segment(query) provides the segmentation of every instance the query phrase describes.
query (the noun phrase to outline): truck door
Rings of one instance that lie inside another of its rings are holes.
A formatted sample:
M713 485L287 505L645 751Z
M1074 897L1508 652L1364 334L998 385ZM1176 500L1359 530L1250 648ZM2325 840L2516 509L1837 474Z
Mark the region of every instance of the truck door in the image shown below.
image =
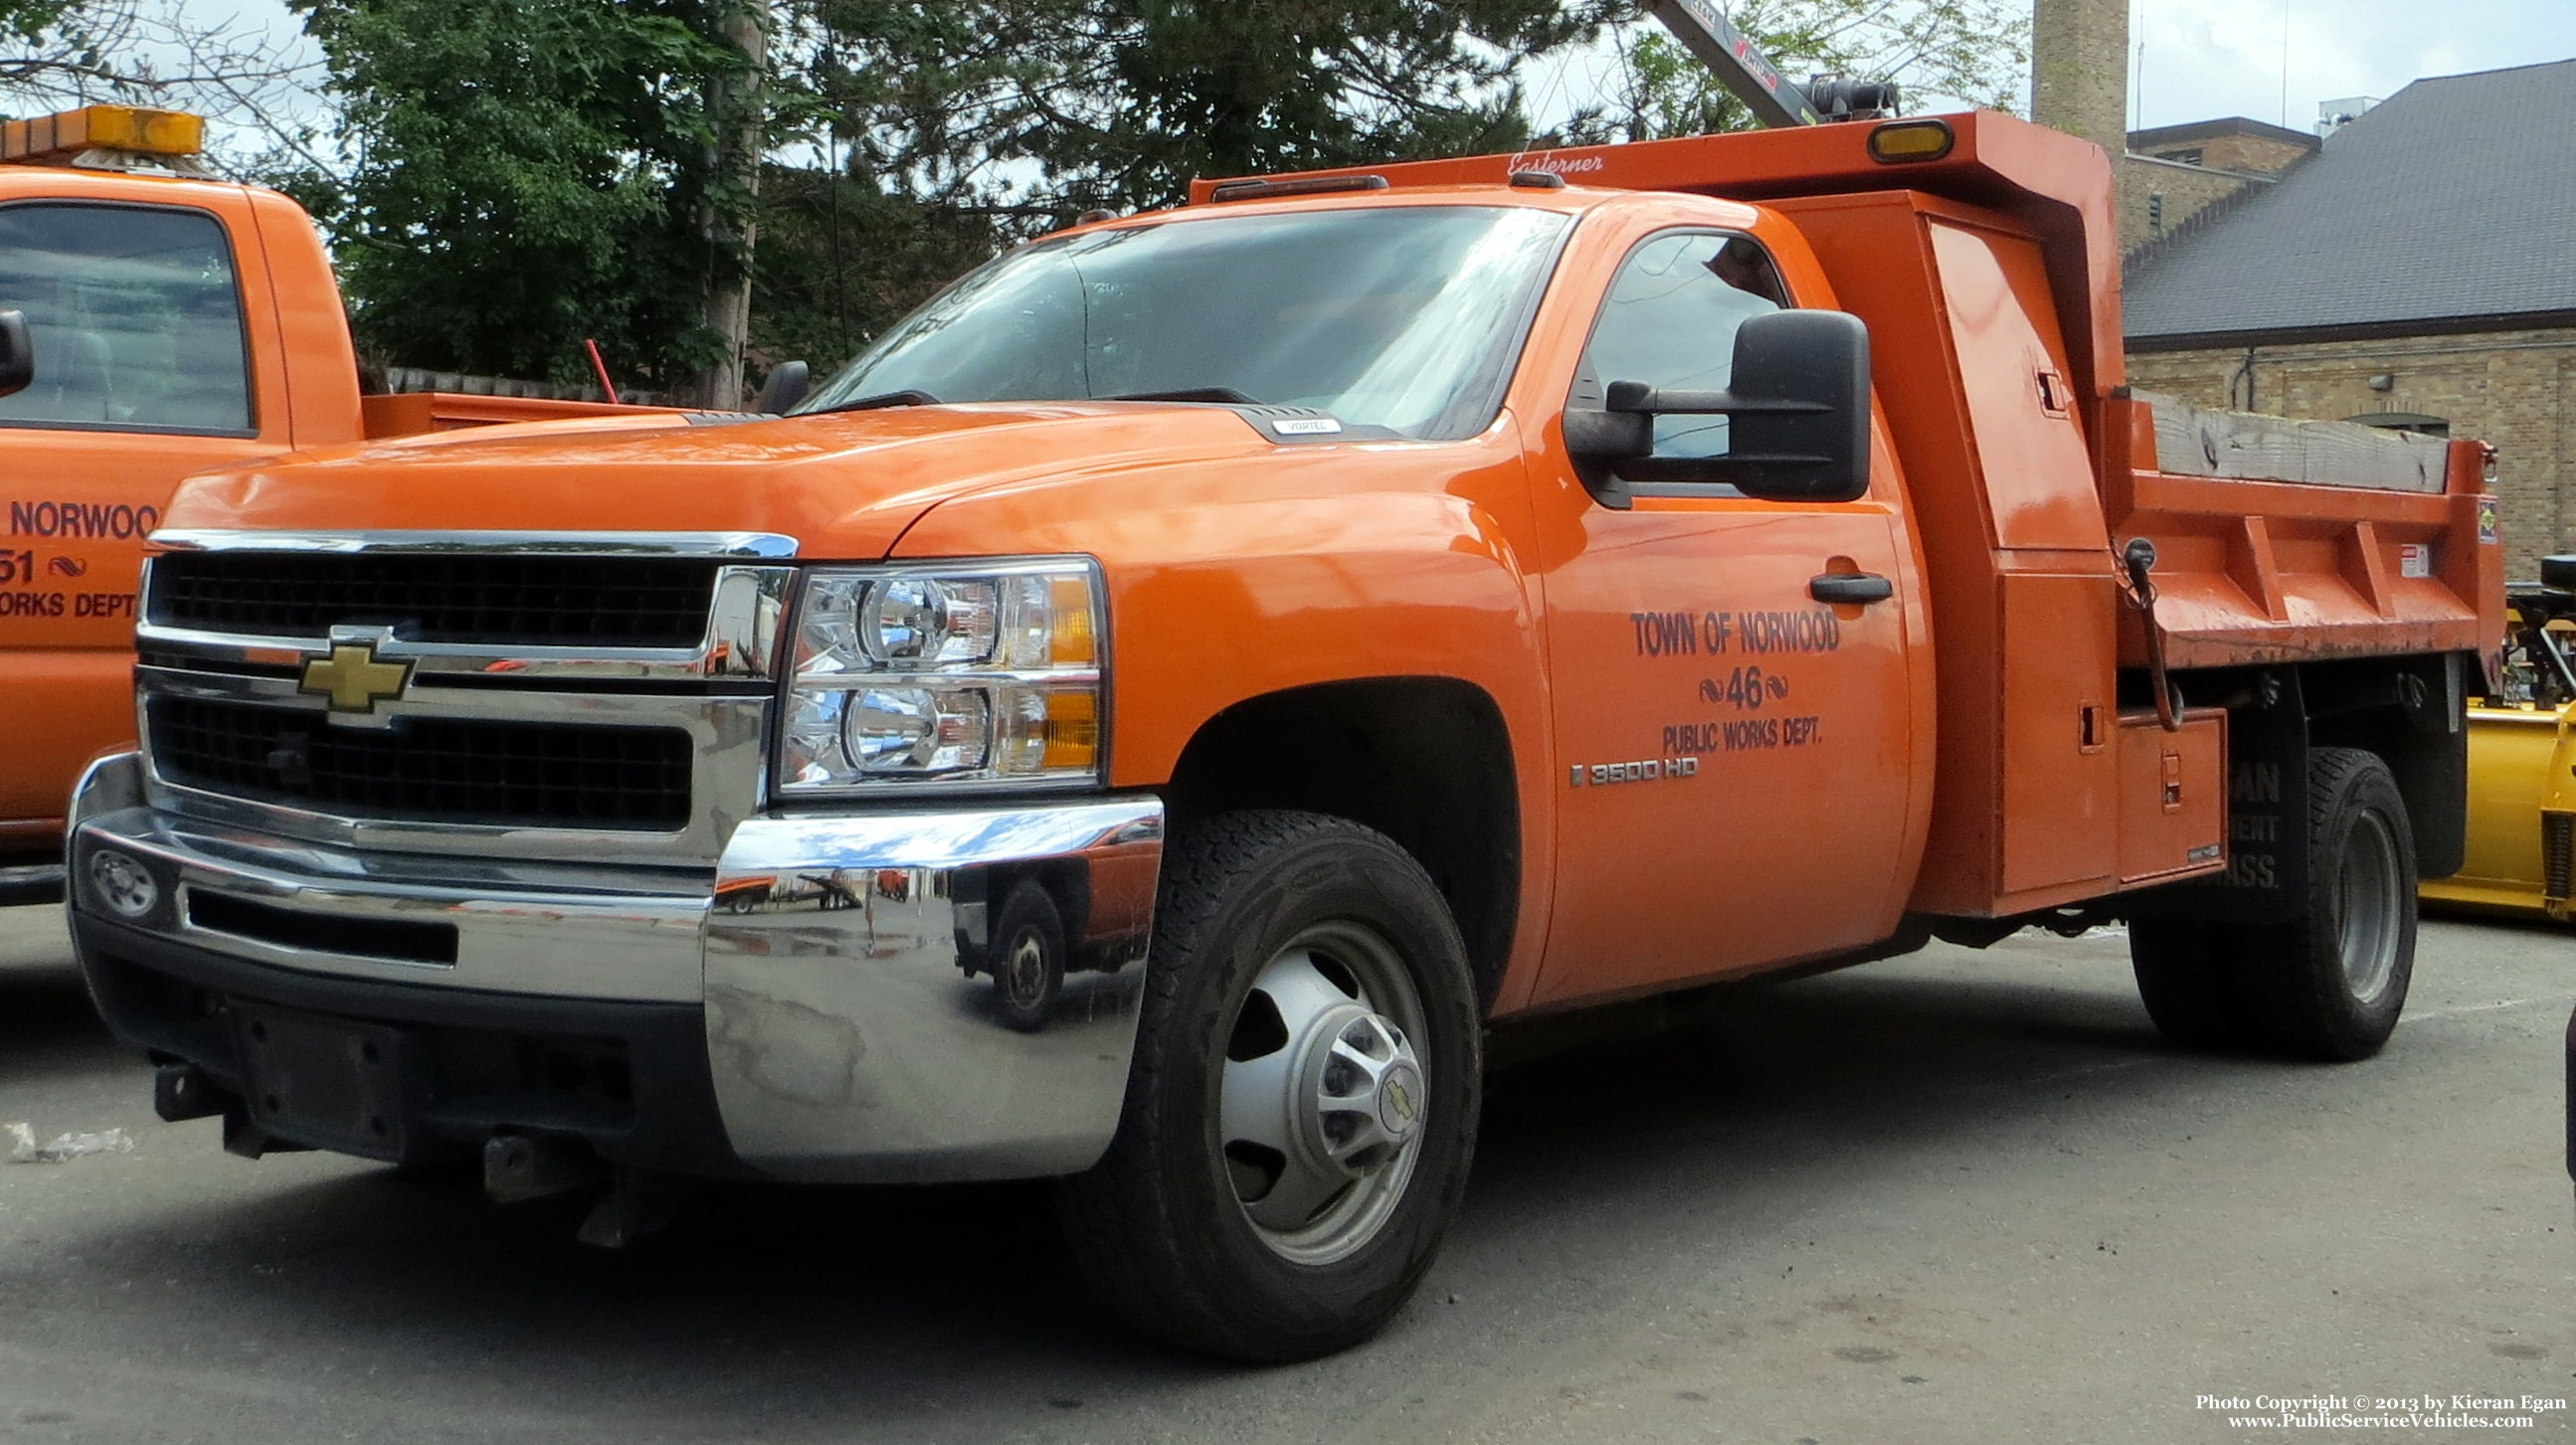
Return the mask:
M159 524L177 480L190 473L285 447L284 397L255 389L247 337L254 299L223 221L211 211L185 206L0 197L0 309L23 311L33 337L35 380L0 406L0 735L9 745L0 766L0 868L25 851L49 850L76 773L92 754L133 736L131 682L135 594L145 536ZM270 413L272 440L262 440L261 411Z
M1561 477L1541 480L1542 509L1564 508L1543 526L1548 630L1558 797L1556 892L1539 1001L1644 989L1872 943L1893 930L1899 859L1930 739L1916 740L1906 655L1910 558L1890 476L1875 476L1872 494L1852 503L1772 503L1719 484L1632 486L1624 509L1597 499L1552 448ZM1578 404L1620 379L1685 390L1727 386L1736 326L1786 299L1770 257L1748 236L1698 229L1657 232L1629 251L1598 314L1574 389ZM1728 445L1724 417L1659 417L1656 456L1720 456ZM1884 600L1834 605L1810 595L1815 578L1832 572L1888 579Z

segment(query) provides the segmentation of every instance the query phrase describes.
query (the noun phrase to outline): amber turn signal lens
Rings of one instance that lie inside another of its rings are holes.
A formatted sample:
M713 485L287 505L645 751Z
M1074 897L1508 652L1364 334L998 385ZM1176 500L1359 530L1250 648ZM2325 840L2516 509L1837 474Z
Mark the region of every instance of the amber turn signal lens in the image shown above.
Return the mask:
M1867 143L1872 159L1882 163L1901 163L1939 160L1949 154L1955 142L1954 132L1946 122L1938 119L1920 119L1892 122L1880 125L1871 132Z
M1096 764L1099 744L1097 695L1087 692L1057 691L1047 694L1042 768L1087 768Z
M1093 630L1090 587L1086 579L1078 577L1056 578L1050 582L1050 605L1049 662L1055 665L1091 664L1097 661L1097 643Z

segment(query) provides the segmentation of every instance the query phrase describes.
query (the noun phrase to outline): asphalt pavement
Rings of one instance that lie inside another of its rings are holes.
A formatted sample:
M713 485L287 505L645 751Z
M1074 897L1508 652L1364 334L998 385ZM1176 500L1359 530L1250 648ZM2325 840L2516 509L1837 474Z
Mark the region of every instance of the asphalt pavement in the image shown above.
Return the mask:
M305 1153L249 1162L222 1154L213 1121L163 1125L150 1114L148 1068L112 1045L91 1015L50 911L0 910L0 1123L111 1146L51 1162L12 1163L0 1131L0 1442L1166 1441L1730 1441L1784 1445L2569 1438L2576 1385L2576 1214L2562 1154L2562 1034L2576 987L2576 933L2465 922L2427 923L2408 1017L2381 1058L2343 1067L2186 1055L2163 1046L2137 1004L2117 934L1952 949L1727 996L1686 1026L1519 1062L1495 1075L1466 1211L1418 1300L1373 1344L1313 1365L1251 1370L1174 1355L1136 1341L1100 1314L1062 1262L1044 1188L717 1188L671 1233L621 1254L576 1245L579 1200L494 1207L470 1177L410 1178L365 1162ZM2248 1425L2278 1398L2437 1404L2443 1425Z

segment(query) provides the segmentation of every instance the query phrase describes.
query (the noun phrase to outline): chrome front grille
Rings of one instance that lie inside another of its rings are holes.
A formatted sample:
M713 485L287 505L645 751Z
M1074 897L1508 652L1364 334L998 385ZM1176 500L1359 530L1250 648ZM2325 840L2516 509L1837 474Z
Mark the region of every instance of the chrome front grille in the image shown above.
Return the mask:
M138 642L139 734L156 807L271 833L376 850L626 863L711 864L733 827L761 806L780 624L792 569L767 561L793 549L785 539L740 536L313 535L165 533L155 540L179 547L149 565ZM384 690L333 698L312 663L362 658Z
M680 729L417 717L378 730L330 726L327 712L162 695L144 704L145 733L156 769L169 782L202 791L345 816L438 822L676 832L687 826L690 808L690 738Z
M704 637L719 561L699 558L569 557L535 554L429 554L182 552L156 562L147 616L160 625L219 633L256 636L326 635L333 625L384 626L419 642L504 646L691 648Z

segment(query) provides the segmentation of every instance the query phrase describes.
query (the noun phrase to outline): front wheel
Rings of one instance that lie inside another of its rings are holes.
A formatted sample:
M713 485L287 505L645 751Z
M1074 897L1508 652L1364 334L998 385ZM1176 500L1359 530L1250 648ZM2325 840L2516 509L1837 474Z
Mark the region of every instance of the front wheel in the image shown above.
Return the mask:
M1060 1190L1068 1237L1087 1276L1112 1307L1143 1331L1184 1347L1264 1362L1312 1358L1367 1339L1401 1307L1430 1265L1464 1190L1480 1100L1482 1031L1460 934L1435 886L1411 857L1385 837L1350 822L1297 812L1245 812L1216 817L1175 842L1164 879L1134 1065L1119 1132L1101 1163Z
M996 997L1003 1023L1016 1031L1033 1032L1046 1026L1064 979L1067 944L1060 912L1044 888L1034 880L1024 880L1011 891L993 932L995 940L992 963Z

